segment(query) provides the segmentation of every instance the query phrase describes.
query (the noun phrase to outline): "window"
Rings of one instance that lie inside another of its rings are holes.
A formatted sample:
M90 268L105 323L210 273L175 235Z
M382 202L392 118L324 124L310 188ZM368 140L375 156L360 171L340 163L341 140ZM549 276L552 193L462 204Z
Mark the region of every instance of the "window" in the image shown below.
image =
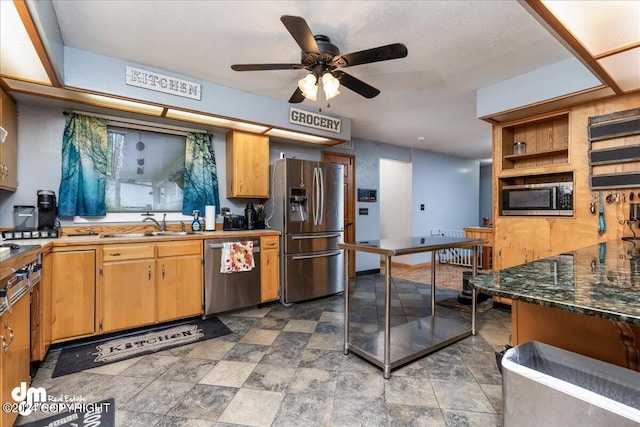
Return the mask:
M146 212L182 212L185 153L186 136L145 131L120 127L107 126L109 153L106 192L107 213Z

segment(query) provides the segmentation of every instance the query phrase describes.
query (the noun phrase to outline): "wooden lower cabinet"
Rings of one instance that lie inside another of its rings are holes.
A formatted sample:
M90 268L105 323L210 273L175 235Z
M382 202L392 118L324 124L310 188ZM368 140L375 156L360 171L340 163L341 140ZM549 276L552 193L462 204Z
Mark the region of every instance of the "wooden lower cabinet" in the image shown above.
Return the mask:
M3 404L8 403L15 403L11 396L11 391L23 382L29 387L30 381L30 295L25 294L13 305L11 313L5 312L0 319L0 331L2 346L0 350L0 400ZM17 418L18 413L4 410L0 414L1 426L12 426Z
M45 258L47 262L42 270L50 269L50 278L47 272L43 273L43 286L51 286L51 342L95 334L96 274L96 249L78 249L67 251L52 252ZM50 279L50 284L44 281Z
M273 301L279 298L280 285L279 262L279 236L267 236L261 238L261 256L260 262L261 272L260 276L261 284L261 302Z
M528 341L537 341L636 371L640 371L640 327L610 320L519 301L515 301L512 305L512 345L516 346Z
M151 244L137 244L107 245L103 247L102 288L102 311L101 332L109 332L126 329L198 315L203 313L202 256L202 241L180 242L176 241Z
M195 316L203 313L203 288L202 241L190 241L188 242L165 242L157 245L157 259L156 263L157 273L156 299L157 315L157 321L162 322L185 317Z
M155 322L155 248L153 244L129 244L127 245L110 245L102 247L103 265L101 270L102 280L102 311L101 332L109 332L151 324Z

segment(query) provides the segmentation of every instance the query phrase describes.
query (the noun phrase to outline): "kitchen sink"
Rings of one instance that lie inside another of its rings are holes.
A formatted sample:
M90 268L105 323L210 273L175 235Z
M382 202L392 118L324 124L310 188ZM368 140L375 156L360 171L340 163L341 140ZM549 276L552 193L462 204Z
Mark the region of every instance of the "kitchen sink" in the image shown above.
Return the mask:
M153 231L155 232L137 233L120 233L106 234L101 237L108 238L138 238L142 237L163 236L183 236L187 235L196 234L194 232L178 231Z
M112 234L106 234L101 237L108 238L135 238L149 236L152 234L144 233L116 233Z
M192 232L180 231L157 231L150 234L153 236L182 236L192 234L196 234Z

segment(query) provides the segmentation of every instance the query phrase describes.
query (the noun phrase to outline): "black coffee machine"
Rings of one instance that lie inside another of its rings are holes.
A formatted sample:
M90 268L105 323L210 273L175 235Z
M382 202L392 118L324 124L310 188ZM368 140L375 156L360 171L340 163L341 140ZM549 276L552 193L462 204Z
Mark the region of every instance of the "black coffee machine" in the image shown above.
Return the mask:
M57 208L55 192L50 190L38 190L37 193L38 221L38 230L52 230L56 229L57 212Z

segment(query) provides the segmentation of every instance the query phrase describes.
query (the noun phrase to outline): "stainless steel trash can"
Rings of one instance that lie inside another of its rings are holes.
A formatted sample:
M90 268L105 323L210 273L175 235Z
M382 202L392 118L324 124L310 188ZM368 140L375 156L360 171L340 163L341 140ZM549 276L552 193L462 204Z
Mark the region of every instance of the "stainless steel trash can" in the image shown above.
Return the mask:
M640 422L640 373L535 341L530 341L507 350L502 360L503 384L503 412L504 426L599 426L638 426Z

